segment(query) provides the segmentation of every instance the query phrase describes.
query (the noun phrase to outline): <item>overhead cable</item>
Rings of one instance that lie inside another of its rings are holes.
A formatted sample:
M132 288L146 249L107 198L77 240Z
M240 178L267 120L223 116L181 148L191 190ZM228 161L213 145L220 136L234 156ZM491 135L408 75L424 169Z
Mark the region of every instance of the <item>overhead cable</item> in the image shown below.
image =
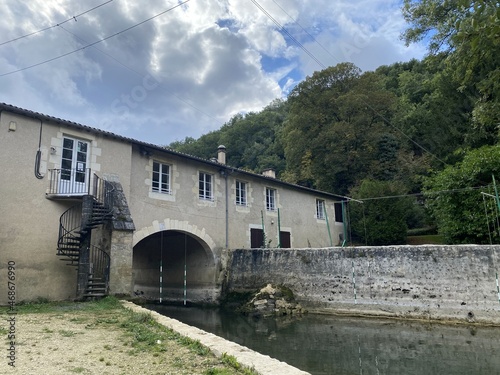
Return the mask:
M11 71L6 73L0 74L0 77L2 77L20 72L51 62L75 53L83 50L87 48L95 45L133 29L162 15L173 10L174 9L183 5L191 0L186 0L172 7L149 18L120 31L106 37L84 46L74 50L55 57L49 59L26 67Z
M49 30L53 28L64 24L70 21L77 21L77 18L83 15L101 7L113 1L114 0L109 0L99 5L85 11L81 13L71 17L64 21L45 28L23 35L7 41L0 43L0 46L19 40L39 33Z

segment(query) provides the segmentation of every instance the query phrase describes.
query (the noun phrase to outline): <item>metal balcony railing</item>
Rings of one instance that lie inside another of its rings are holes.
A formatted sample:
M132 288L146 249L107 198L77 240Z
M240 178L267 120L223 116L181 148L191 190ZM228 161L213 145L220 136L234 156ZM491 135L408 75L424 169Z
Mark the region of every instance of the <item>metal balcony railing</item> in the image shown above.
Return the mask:
M81 170L73 169L49 169L49 189L46 195L57 196L80 196L90 194L92 176L90 169Z

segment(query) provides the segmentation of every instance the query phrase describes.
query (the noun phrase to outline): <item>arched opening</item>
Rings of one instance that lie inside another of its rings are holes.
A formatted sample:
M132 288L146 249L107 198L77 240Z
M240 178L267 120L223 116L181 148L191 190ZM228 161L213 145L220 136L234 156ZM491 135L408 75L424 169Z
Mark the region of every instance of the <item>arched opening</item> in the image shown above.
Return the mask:
M175 303L213 303L218 296L216 285L216 265L212 251L206 243L199 238L189 233L176 230L163 230L150 235L144 238L134 246L133 258L134 292L139 295L152 300Z

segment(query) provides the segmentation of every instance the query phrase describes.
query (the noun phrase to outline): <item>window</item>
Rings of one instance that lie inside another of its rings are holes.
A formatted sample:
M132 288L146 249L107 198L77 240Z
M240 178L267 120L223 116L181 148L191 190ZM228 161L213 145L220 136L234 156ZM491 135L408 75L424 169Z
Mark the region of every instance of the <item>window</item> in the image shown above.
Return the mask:
M276 189L266 188L266 210L271 211L275 211L276 209Z
M316 218L321 220L325 220L325 202L324 200L316 199Z
M152 185L152 191L154 192L170 194L171 193L170 186L170 166L166 164L158 163L160 162L153 161Z
M247 190L246 184L245 182L237 181L236 182L236 204L239 205L246 206L247 204L247 193L246 188Z
M290 232L282 231L280 231L280 247L283 248L291 248L291 237Z
M334 203L335 215L335 221L341 223L343 222L343 210L342 203Z
M264 234L262 229L251 228L250 232L251 240L251 248L260 248L265 247L264 244Z
M205 200L213 200L213 176L209 174L200 171L199 176L199 198Z

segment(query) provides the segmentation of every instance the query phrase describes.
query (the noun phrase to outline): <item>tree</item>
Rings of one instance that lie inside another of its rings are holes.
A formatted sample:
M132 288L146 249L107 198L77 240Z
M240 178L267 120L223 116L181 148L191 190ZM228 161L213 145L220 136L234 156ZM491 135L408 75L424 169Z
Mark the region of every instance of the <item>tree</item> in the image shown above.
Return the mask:
M442 53L446 56L447 68L459 84L458 90L474 98L473 123L480 131L497 133L500 121L500 105L499 101L500 87L500 2L492 0L404 0L403 15L410 26L403 35L407 44L429 38L429 51L431 55Z
M402 244L406 243L407 229L407 217L408 213L411 209L412 201L408 198L403 196L406 192L405 187L401 184L388 181L381 181L365 179L361 183L359 187L354 188L351 192L352 197L361 201L364 203L350 202L350 217L352 234L354 238L368 245L374 246ZM395 197L390 199L386 197Z
M384 122L390 117L396 97L384 87L384 77L371 72L361 75L359 69L350 63L343 63L313 74L295 88L289 98L290 110L284 126L283 138L287 167L284 177L289 181L331 192L344 194L361 179L370 175L378 166L377 153L383 140L393 136L393 141L398 142L395 131Z
M284 151L279 135L287 110L287 103L281 100L275 100L259 113L237 114L218 130L202 135L198 140L188 137L183 141L172 142L169 146L175 150L203 158L208 159L215 157L219 144L227 147L227 165L259 173L268 168L274 168L278 174L285 169Z
M463 161L448 167L425 180L424 189L426 203L437 223L439 232L448 243L473 243L482 244L491 242L500 243L500 234L494 230L495 221L491 219L498 217L498 213L495 202L491 197L494 193L491 183L493 175L500 177L500 145L484 146L478 149L466 152ZM481 191L491 195L483 196Z

